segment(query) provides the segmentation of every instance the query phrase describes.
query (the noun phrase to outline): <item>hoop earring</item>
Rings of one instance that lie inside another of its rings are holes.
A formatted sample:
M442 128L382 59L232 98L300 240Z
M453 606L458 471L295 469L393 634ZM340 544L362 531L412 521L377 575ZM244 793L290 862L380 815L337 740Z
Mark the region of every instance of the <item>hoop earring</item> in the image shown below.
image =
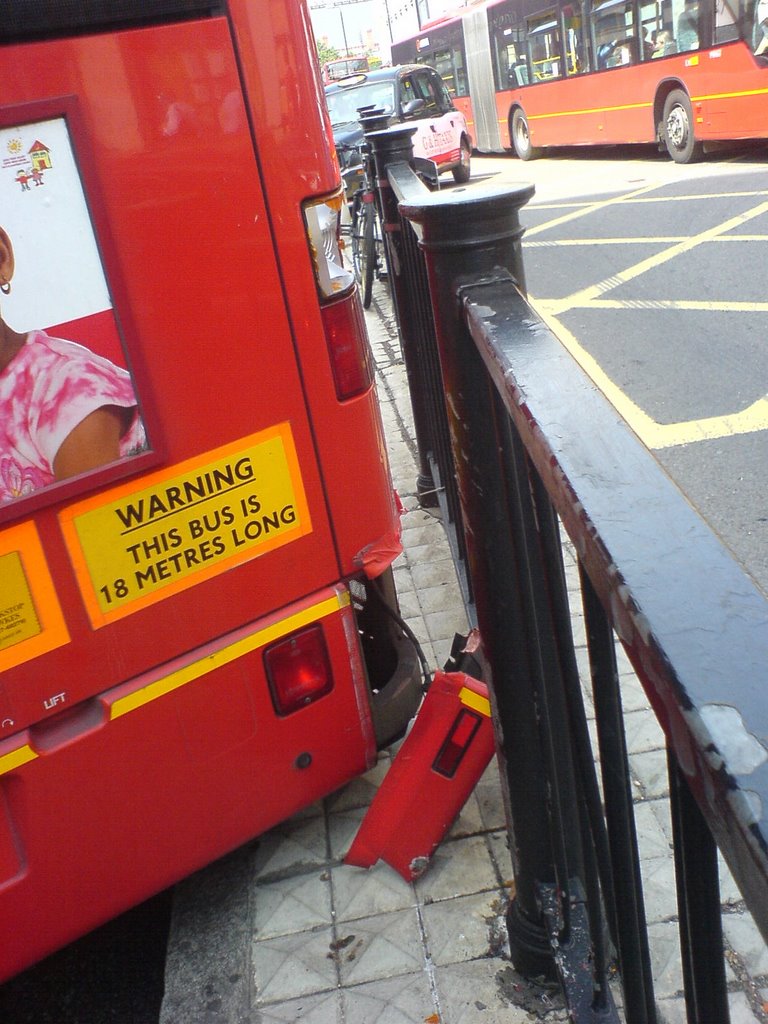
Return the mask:
M5 295L9 295L11 291L11 282L7 281L0 284L0 292Z

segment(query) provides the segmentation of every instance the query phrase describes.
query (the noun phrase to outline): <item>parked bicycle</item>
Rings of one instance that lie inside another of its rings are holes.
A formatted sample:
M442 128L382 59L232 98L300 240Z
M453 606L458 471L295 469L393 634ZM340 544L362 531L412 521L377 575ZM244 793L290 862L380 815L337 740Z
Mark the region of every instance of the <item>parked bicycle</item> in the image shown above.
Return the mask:
M363 306L367 310L372 302L373 280L383 280L388 273L378 195L375 188L376 175L374 159L367 141L356 143L337 142L336 146L345 186L347 207L342 216L341 233L350 246L353 270L361 290ZM416 156L410 163L423 182L431 189L439 189L438 169L434 161ZM360 109L359 114L373 116L379 112Z
M343 165L343 175L347 189L348 210L349 218L344 217L342 223L342 233L349 238L353 270L361 290L364 309L369 308L372 300L373 281L386 275L386 263L381 225L374 186L375 174L372 160L365 143L360 146L344 147Z
M372 290L374 278L381 279L385 272L385 260L381 222L378 212L374 190L366 181L356 194L353 201L351 233L352 241L352 255L354 271L362 292L362 300L364 308L369 308L372 300Z

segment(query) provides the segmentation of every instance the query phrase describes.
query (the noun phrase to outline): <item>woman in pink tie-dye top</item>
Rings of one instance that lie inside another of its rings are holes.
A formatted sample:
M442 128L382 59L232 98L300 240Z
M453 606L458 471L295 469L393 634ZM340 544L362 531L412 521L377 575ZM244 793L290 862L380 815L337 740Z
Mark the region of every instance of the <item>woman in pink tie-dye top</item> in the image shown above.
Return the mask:
M145 449L146 439L129 373L74 342L52 338L42 331L14 332L0 317L0 504L26 495L49 484L82 473ZM13 251L8 235L0 227L0 291L7 295L14 269Z

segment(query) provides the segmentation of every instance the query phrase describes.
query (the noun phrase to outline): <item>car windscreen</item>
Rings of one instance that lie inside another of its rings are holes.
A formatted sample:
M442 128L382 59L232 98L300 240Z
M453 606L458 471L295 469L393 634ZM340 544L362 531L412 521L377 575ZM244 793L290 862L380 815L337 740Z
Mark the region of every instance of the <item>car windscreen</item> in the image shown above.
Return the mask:
M362 107L372 106L381 109L387 113L393 113L395 109L395 101L394 84L392 80L377 82L366 82L360 85L346 88L342 87L325 94L332 125L336 125L359 120L358 110Z

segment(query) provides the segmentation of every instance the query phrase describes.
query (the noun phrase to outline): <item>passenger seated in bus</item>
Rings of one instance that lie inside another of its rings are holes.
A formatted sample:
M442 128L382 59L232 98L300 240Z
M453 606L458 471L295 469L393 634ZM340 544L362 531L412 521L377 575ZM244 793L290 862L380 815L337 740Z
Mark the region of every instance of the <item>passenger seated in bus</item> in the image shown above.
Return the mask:
M618 45L616 40L602 43L598 45L596 55L598 68L605 68L610 66L613 53L616 46Z
M652 57L656 58L665 56L676 51L675 43L669 32L662 30L656 34L653 49Z
M626 65L633 63L633 41L626 39L616 41L612 44L613 48L605 66L610 67L614 67Z
M146 449L146 439L130 375L107 359L73 342L53 338L41 330L17 333L0 316L0 505L58 481L95 468ZM9 235L0 226L0 293L9 295L16 263Z

